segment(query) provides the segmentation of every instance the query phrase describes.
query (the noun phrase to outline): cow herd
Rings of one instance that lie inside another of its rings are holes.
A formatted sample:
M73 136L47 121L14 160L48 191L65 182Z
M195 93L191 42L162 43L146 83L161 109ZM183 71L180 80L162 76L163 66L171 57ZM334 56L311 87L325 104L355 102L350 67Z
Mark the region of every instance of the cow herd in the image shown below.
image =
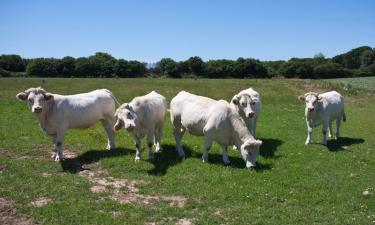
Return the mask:
M72 95L62 95L49 93L40 87L36 88L31 88L19 93L15 96L20 100L28 102L29 107L38 119L41 127L45 133L52 137L56 152L55 161L63 160L63 144L65 131L69 129L88 128L99 120L103 126L108 138L107 150L115 149L115 132L123 128L133 135L136 151L135 161L139 161L141 156L141 140L147 135L148 157L149 161L153 159L152 147L155 143L155 153L161 151L161 141L165 116L168 110L168 105L165 97L154 91L144 96L135 97L131 102L122 104L116 111L117 100L111 92L105 89L96 90L91 92ZM194 136L204 136L204 146L202 159L205 163L208 159L208 152L214 140L223 147L223 164L230 164L227 151L228 146L238 150L245 162L247 168L256 168L256 158L263 141L256 139L256 127L261 108L261 99L259 93L250 88L237 93L229 103L224 100L216 100L206 97L195 95L185 91L180 92L170 101L170 117L173 127L173 132L176 144L176 150L179 156L184 159L185 155L182 145L182 137L186 131ZM323 123L323 139L322 144L327 145L327 134L332 137L332 121L336 120L336 138L339 138L341 120L346 121L343 97L335 91L319 94L311 91L297 98L306 103L305 112L308 134L306 144L311 143L312 128Z

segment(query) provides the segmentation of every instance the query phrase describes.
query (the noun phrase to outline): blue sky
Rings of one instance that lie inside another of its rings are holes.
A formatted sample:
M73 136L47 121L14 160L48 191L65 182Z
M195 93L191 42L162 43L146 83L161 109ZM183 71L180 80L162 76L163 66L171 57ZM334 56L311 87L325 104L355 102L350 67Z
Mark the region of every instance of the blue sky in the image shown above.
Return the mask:
M195 1L159 0L120 1L72 0L0 0L0 54L19 54L25 58L44 57L53 57L60 58L67 55L77 57L91 55L98 51L106 52L117 58L133 59L145 62L155 62L166 56L178 60L184 60L192 56L199 56L206 60L211 59L249 57L266 60L288 59L292 57L310 57L320 52L329 57L345 52L353 48L364 45L375 47L375 0L335 0L293 1L259 0Z

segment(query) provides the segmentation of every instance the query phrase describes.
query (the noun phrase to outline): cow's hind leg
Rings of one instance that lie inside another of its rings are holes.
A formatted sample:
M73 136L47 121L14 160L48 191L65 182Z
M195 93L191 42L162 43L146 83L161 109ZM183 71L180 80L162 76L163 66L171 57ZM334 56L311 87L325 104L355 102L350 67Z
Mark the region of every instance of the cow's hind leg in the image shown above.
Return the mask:
M155 152L157 153L161 151L161 145L162 131L163 127L162 125L158 125L155 129L155 143L156 147L155 148Z
M106 149L109 150L111 150L115 148L115 133L113 129L113 127L114 123L113 123L112 119L108 118L106 119L101 120L102 125L105 130L106 133L108 138L108 141Z
M153 154L152 149L154 138L154 130L152 129L147 135L147 141L148 153L148 157L149 161L152 161L153 159Z
M134 138L136 147L136 151L135 162L136 162L140 161L141 157L141 140L138 136L134 135Z
M323 124L322 133L323 139L322 143L323 145L327 145L327 129L329 125L329 121L324 121Z
M338 117L336 120L336 139L338 140L340 136L340 129L341 121L341 117Z
M182 126L181 122L181 118L179 117L173 117L172 115L172 123L174 128L174 132L173 132L176 144L176 150L180 158L181 157L183 159L185 158L185 154L182 145L182 138L185 132L185 130Z
M212 145L213 140L210 135L206 133L205 136L205 140L203 153L202 160L203 162L207 162L208 160L208 152L210 149Z

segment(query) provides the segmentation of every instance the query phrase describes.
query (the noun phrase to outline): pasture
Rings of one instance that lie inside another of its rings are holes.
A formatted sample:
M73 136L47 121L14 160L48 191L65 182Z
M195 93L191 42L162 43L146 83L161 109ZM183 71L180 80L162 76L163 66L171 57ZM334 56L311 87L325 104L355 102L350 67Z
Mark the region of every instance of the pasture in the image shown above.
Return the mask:
M295 80L244 80L228 79L222 80L188 79L82 79L33 78L29 79L0 79L0 223L7 224L15 222L55 224L251 224L375 224L375 141L374 130L375 95L367 93L352 93L343 89L338 90L345 98L347 122L342 124L340 141L329 140L327 146L321 145L321 126L313 130L313 145L305 146L306 130L304 115L304 104L297 100L297 96L308 91L328 91L331 86L323 81ZM17 93L32 86L41 86L51 93L71 94L89 91L99 88L106 88L112 91L120 103L128 102L134 97L155 90L166 97L168 102L182 89L196 94L229 101L235 93L251 86L262 95L262 111L258 122L257 137L263 141L256 170L248 170L238 152L228 148L231 164L227 167L222 163L220 146L214 144L209 153L209 163L201 162L203 138L185 134L183 144L187 156L182 162L177 156L169 115L166 120L162 142L163 152L156 154L154 162L147 162L146 140L142 141L142 161L134 163L135 149L132 137L122 129L116 136L117 150L105 151L106 137L100 123L86 130L69 130L65 136L64 153L67 159L59 163L53 161L51 154L53 147L51 140L39 127L37 120L24 102L20 102L14 97ZM363 195L363 191L368 191L369 195Z

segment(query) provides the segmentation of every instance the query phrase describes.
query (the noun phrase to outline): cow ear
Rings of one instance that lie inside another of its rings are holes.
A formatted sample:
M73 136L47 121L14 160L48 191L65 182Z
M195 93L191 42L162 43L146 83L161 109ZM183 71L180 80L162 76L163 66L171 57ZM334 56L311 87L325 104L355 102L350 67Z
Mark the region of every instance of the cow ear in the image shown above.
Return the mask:
M239 104L240 96L236 95L232 98L232 103L236 105L238 105Z
M17 94L16 97L18 99L21 101L26 101L28 97L28 93L27 95L25 92L21 92Z
M52 99L53 99L53 95L52 94L47 92L48 93L46 93L43 95L45 100L48 101Z
M117 121L113 128L116 132L117 131L124 127L124 123L121 119L117 119Z
M305 96L304 95L300 95L299 97L298 95L298 99L301 101L305 101Z
M323 96L322 96L318 94L317 97L317 98L319 101L323 99Z

